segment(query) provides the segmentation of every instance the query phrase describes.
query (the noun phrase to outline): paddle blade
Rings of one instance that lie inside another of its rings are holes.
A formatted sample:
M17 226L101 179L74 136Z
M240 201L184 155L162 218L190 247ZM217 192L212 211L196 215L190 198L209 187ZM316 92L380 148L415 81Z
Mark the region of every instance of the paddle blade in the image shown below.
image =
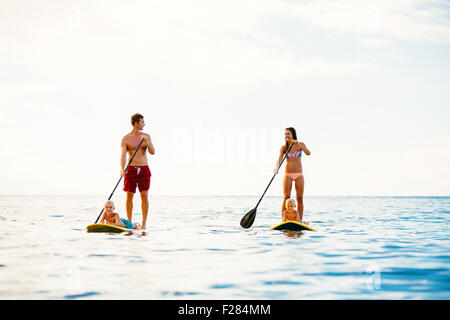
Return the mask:
M240 224L243 228L247 229L251 227L255 219L256 213L256 208L248 212L241 220Z

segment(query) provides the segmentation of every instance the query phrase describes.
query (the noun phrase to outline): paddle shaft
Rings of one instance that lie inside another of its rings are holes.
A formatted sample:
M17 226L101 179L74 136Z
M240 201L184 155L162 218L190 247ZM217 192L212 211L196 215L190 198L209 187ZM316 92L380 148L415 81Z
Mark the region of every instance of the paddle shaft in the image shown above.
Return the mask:
M141 145L144 140L144 138L143 137L139 144L129 161L124 170L124 176L126 172L133 159L135 155L139 149ZM108 199L109 200L111 199L117 187L121 181L123 176L121 176L114 188ZM96 223L97 223L104 210L104 208L103 207L100 213L95 222Z
M275 173L269 183L260 199L257 204L255 208L255 210L256 210L263 198L269 187L274 179L276 175ZM279 166L277 170L278 171L281 167L283 163L291 149L293 145L293 143L288 149Z

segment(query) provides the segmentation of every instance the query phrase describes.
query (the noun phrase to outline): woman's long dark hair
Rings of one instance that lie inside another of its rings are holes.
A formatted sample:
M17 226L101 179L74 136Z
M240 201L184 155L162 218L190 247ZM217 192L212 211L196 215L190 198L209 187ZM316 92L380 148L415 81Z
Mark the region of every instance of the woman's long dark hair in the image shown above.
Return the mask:
M293 127L289 127L284 130L289 130L292 134L294 140L297 140L297 136L296 131ZM289 148L289 144L286 140L286 147Z

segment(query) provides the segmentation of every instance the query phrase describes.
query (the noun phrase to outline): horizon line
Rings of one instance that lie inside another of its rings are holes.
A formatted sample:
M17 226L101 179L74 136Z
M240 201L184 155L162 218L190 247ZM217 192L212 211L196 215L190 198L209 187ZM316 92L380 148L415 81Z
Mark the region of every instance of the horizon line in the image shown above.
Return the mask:
M308 197L416 197L414 198L423 197L450 197L450 195L304 195L303 198ZM242 195L224 194L208 195L176 194L155 194L153 195L149 195L149 197L153 196L158 197L257 197L262 195ZM35 196L42 197L46 196L65 197L83 197L81 196L90 197L101 197L106 196L101 194L0 194L0 197L28 196ZM271 198L282 198L282 195L267 195L264 197Z

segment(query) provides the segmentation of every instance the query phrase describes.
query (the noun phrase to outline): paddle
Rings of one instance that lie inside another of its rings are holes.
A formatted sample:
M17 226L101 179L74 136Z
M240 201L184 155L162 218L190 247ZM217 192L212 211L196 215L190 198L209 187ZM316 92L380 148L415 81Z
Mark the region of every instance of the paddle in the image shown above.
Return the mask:
M141 145L144 140L144 138L143 137L139 144L129 161L124 170L124 176L126 172L135 155L139 149ZM111 199L115 191L121 180L123 176L121 176L119 180L113 190L108 199L109 200ZM103 207L100 213L95 222L96 223L97 223L104 210L104 208Z
M262 200L270 185L274 179L276 175L277 174L274 174L260 199L257 204L255 208L250 211L241 219L240 224L243 228L247 229L251 227L254 221L256 216L257 208ZM293 143L288 149L286 153L279 166L277 172L280 168L291 149L293 145Z

